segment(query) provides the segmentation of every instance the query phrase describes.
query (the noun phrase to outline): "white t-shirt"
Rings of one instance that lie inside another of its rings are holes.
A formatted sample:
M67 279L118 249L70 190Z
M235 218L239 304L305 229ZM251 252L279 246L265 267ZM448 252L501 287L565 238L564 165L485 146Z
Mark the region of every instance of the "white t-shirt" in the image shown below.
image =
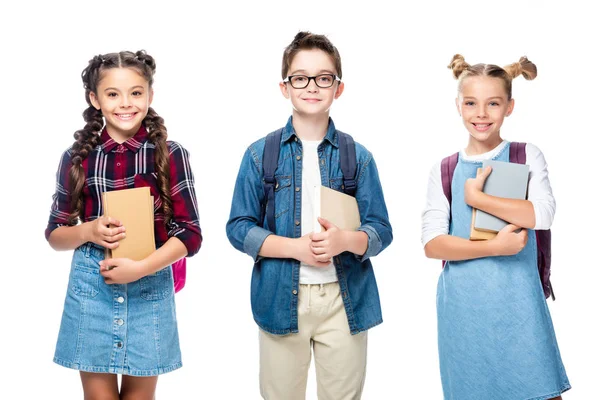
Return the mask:
M549 180L547 166L544 156L538 147L528 143L526 147L526 162L530 169L528 192L528 199L533 205L536 223L534 229L539 230L549 229L553 221L556 206ZM428 186L426 205L422 215L422 245L424 246L437 236L448 234L449 230L450 206L443 190L441 176L441 161L434 165L430 172ZM465 160L478 161L492 158L502 151L510 142L504 141L492 150L483 154L468 156L463 149L460 156Z
M321 185L321 180L317 148L322 141L309 141L303 140L302 175L301 230L302 236L313 232L315 214L314 210L315 188ZM314 267L301 262L300 271L300 284L320 284L338 281L335 267L332 262L326 267Z

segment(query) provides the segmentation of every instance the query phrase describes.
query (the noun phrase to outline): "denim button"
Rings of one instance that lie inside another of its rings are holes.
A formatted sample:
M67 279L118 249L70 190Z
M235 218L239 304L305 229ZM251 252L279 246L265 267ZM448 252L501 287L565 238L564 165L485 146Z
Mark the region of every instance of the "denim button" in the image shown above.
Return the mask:
M124 324L124 323L123 319L118 319L114 322L116 322L116 324L120 326Z
M122 348L123 346L123 344L120 340L118 343L117 341L117 346L118 348Z
M323 159L321 159L321 165L324 165L325 164L325 160Z
M297 295L298 291L297 293L297 290L294 289L292 292L294 295Z
M122 303L124 302L124 298L121 296L120 296L116 299L118 303Z
M297 156L296 157L297 160L301 160L301 156L299 155Z
M300 225L300 221L296 220L295 223L296 226Z
M295 189L296 192L299 192L300 190L299 186L298 188L297 186Z

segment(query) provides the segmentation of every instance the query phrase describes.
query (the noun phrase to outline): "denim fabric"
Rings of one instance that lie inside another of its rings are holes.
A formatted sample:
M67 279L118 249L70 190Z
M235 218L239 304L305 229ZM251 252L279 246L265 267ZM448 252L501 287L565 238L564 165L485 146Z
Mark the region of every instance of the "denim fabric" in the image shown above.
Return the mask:
M182 366L176 319L171 266L131 283L107 285L99 272L99 262L105 258L103 248L88 242L74 251L69 282L54 360L57 364L82 371L121 374L139 376L152 376L172 371Z
M256 261L252 274L251 289L251 303L255 322L264 330L273 334L298 333L298 310L299 261L291 259L260 258L258 253L266 237L273 233L283 237L297 238L301 236L302 145L295 132L290 118L282 133L280 155L276 172L275 207L276 228L274 233L262 228L264 221L260 221L261 205L264 199L262 161L265 142L263 138L252 144L244 154L235 186L230 216L227 226L227 236L235 248L248 254ZM361 258L347 251L333 258L351 334L356 334L382 322L382 318L378 291L370 259L388 246L392 240L392 232L375 162L371 154L361 145L356 142L357 172L357 187L356 196L361 217L361 230L368 235L368 249ZM340 166L337 131L331 119L326 136L318 148L321 184L342 192L343 176Z
M439 279L437 297L438 321L438 339L441 375L445 400L504 400L547 399L557 396L570 387L560 355L551 319L537 270L537 251L534 231L529 231L528 242L522 251L512 256L489 257L463 261L447 262ZM483 163L468 161L460 157L452 182L452 217L450 231L452 235L464 238L469 238L472 209L464 202L464 186L466 179L476 176L476 171ZM508 161L509 153L507 145L494 159Z

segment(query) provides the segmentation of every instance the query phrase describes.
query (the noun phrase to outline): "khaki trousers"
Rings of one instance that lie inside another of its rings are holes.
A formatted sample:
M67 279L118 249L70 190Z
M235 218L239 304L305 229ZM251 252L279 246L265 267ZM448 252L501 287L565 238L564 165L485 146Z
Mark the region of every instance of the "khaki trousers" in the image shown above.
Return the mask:
M308 371L311 360L311 348L314 353L317 382L317 394L319 400L355 400L361 398L366 371L367 345L367 331L351 336L338 282L318 285L300 285L299 291L298 314L299 333L286 335L272 335L259 329L260 359L260 388L262 397L266 400L305 400Z

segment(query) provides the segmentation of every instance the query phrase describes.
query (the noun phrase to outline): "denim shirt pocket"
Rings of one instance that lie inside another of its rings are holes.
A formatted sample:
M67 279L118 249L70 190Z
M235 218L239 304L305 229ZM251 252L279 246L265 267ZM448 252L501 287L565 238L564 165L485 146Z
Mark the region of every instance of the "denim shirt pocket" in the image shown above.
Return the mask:
M151 301L164 299L172 293L173 287L173 280L171 272L171 269L168 265L167 267L152 274L150 274L140 279L141 297L145 300Z
M275 218L277 219L284 214L289 211L291 200L291 175L276 175L275 178L276 183L275 190Z
M78 260L73 263L73 268L71 272L71 289L76 295L84 297L95 297L99 291L99 265L93 265L91 260L87 259Z
M330 178L329 181L329 186L330 188L340 192L343 192L344 188L343 181L343 177L339 177L335 178Z

